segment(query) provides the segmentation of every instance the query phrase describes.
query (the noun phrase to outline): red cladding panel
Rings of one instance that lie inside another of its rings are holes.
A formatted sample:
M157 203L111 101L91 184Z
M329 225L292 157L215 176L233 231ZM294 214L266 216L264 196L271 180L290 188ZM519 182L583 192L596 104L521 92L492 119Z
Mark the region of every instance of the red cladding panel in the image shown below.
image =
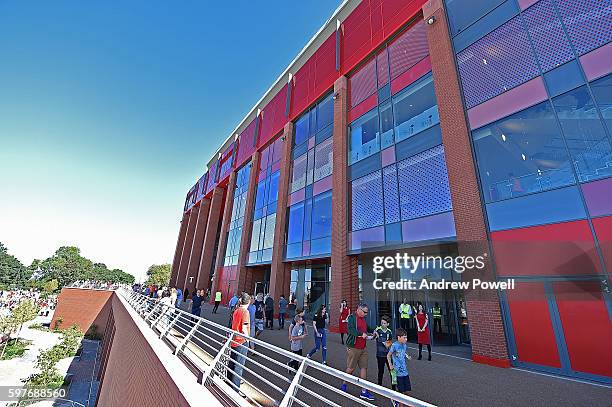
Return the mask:
M372 109L377 106L377 95L373 94L348 112L348 121L349 123L353 121L357 118L366 113Z
M587 221L581 221L569 222L495 232L491 234L497 272L499 276L533 276L537 275L548 276L584 274L588 275L599 274L601 270L592 235Z
M318 49L313 56L315 66L314 73L314 90L310 100L311 103L320 94L324 93L333 86L334 81L338 78L339 74L336 70L336 49L336 36L334 31L328 38Z
M548 305L543 282L517 282L515 289L507 291L508 301L512 322L513 332L519 361L559 368L561 367Z
M375 93L377 89L376 76L376 59L372 59L363 66L349 78L350 104L351 108L356 106L371 95Z
M342 25L343 35L341 59L342 57L342 67L345 72L351 69L369 53L373 49L371 39L372 31L371 33L370 0L363 0L356 8L345 20Z
M242 166L252 155L255 150L256 146L254 141L256 124L257 119L253 119L249 125L240 133L238 142L239 144L237 153L236 158L236 163L235 167L238 168Z
M259 148L268 143L273 136L282 130L288 119L285 115L287 92L287 85L285 85L268 103L263 109L261 127L260 137L257 144Z
M426 30L426 25L424 21L420 20L388 46L389 53L391 77L393 79L397 78L400 74L406 71L429 54Z
M605 260L607 269L609 274L612 274L612 216L607 216L593 219L593 224L598 241Z
M384 24L383 29L385 37L394 32L415 15L420 12L423 6L428 0L382 0L382 15Z
M415 81L426 74L431 71L431 62L429 56L427 56L411 68L400 75L391 82L391 90L392 94L396 94Z
M310 93L311 71L314 71L314 60L311 58L296 72L293 78L291 113L291 117L292 119L296 117L309 106L309 102L311 98Z
M582 372L612 377L612 353L609 348L612 343L612 326L609 313L603 298L599 280L591 282L559 282L553 283L555 296L572 370Z

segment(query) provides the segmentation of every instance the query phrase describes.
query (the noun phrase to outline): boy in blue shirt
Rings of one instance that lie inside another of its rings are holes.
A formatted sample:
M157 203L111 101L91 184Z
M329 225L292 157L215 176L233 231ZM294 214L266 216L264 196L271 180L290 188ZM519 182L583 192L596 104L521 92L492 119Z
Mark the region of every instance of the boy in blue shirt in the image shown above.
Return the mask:
M406 359L412 359L407 353L407 333L403 328L398 328L396 332L397 341L392 344L387 355L387 358L391 371L395 370L395 373L397 377L397 391L404 394L411 390L411 385L406 363ZM398 403L394 401L394 406L399 407Z

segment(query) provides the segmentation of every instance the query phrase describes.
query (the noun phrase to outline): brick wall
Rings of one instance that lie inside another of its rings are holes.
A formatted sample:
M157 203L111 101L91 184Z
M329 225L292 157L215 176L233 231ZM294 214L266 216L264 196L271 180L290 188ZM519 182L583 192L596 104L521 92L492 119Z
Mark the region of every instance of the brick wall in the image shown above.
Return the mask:
M354 309L358 301L358 259L354 256L348 256L348 222L349 216L348 209L348 125L347 121L348 103L348 81L346 77L341 77L334 84L335 99L334 104L333 141L333 185L332 204L333 208L332 225L331 285L330 306L330 329L337 329L338 317L335 313L339 309L340 303L343 299L347 300L350 308Z
M427 32L435 90L439 108L440 122L448 172L458 245L459 255L478 255L488 251L488 237L472 151L468 126L463 106L460 85L444 9L440 0L432 0L423 7L424 17L434 16L435 22L427 27ZM503 326L499 298L494 291L487 290L465 291L466 304L470 329L473 360L498 366L509 366L506 338ZM469 279L475 277L492 280L496 277L490 264L486 269L473 276L466 272L462 278Z
M193 241L199 213L199 206L194 206L190 211L189 221L188 224L184 243L182 253L175 285L180 288L184 287L187 273L187 270L191 254L191 250L193 245Z
M63 319L58 328L63 329L68 328L75 324L78 325L82 332L87 332L92 325L96 325L98 333L104 335L107 325L108 318L110 310L110 304L109 300L113 293L112 291L96 290L73 288L63 288L58 297L58 301L50 327L54 329L59 318Z
M194 293L196 285L203 246L210 206L210 199L204 198L199 202L199 211L196 224L193 242L192 246L184 285L182 290L189 289L189 293Z
M223 208L229 206L223 201L226 194L228 199L233 196L233 190L235 183L235 173L231 173L226 193L225 188L218 186L213 190L210 206L202 252L196 281L197 287L206 290L210 284L210 272L212 267L215 254L214 250L217 243L218 228L220 227L220 219L223 215ZM226 230L222 226L219 247L219 252L223 252L224 245L222 245L226 238ZM223 225L225 225L225 218L223 218ZM217 266L223 262L216 262Z
M183 248L185 241L185 237L187 229L189 218L189 213L184 213L181 221L175 254L173 260L171 277L170 282L171 285L175 285L178 276L178 272Z

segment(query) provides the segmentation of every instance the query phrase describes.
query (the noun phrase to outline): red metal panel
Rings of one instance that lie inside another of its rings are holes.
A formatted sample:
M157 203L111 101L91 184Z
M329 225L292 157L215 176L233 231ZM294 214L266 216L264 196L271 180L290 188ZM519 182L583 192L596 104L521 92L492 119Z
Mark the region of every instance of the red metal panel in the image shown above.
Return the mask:
M421 77L431 71L431 62L429 56L427 56L411 68L400 75L391 82L391 91L393 95L397 93L402 90Z
M209 174L207 182L207 187L206 192L207 196L213 189L216 184L217 178L218 164L219 164L218 160L211 165L211 166L208 172Z
M365 100L355 107L348 112L348 121L349 123L353 121L357 118L369 111L377 105L377 95L373 94Z
M293 78L291 111L291 120L299 115L309 106L310 94L311 68L314 64L312 58L311 58L296 72Z
M561 367L547 300L543 282L517 282L515 289L507 291L508 301L512 322L512 327L519 361L559 368Z
M253 119L242 132L239 136L238 143L239 143L236 157L235 162L235 167L238 168L242 166L252 155L256 148L256 145L254 140L255 134L256 123L257 119Z
M393 79L397 78L400 74L406 71L429 54L426 29L426 25L424 21L420 20L413 25L405 32L401 35L388 46L391 77Z
M526 275L530 276L583 275L590 275L602 273L596 251L593 237L586 219L578 221L561 223L495 232L491 234L498 276L518 276Z
M314 98L330 89L333 85L334 81L339 77L339 73L336 70L335 47L336 49L336 36L333 32L324 42L315 53L312 58L314 59L314 89L311 102L315 99Z
M346 72L351 69L368 54L372 50L371 35L370 0L363 0L356 8L345 20L342 25L343 35L341 58L343 71Z
M262 112L261 129L260 136L257 145L260 148L268 143L273 136L283 129L284 126L288 119L285 114L287 91L287 85L284 85L282 89L272 98L264 108Z
M575 281L571 282L553 282L553 288L559 314L563 328L563 332L572 370L611 377L612 373L612 353L609 348L612 343L612 326L608 309L605 304L599 281L580 282ZM531 315L535 314L531 310Z
M402 26L405 23L418 13L420 13L423 6L428 0L382 0L382 11L384 36L387 37Z
M612 216L607 216L593 219L593 224L598 241L605 260L606 266L609 274L612 274Z
M364 100L369 96L375 93L377 89L376 74L376 60L373 58L352 75L349 79L349 85L350 102L351 109Z

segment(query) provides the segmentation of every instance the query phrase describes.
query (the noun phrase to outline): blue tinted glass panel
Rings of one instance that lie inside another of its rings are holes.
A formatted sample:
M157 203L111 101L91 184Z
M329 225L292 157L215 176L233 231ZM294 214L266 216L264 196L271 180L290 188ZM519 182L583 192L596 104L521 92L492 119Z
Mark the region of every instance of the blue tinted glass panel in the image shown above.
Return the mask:
M331 240L330 236L325 238L317 239L311 241L310 249L310 254L311 256L331 253Z
M300 118L295 124L295 145L300 145L308 139L309 135L309 116L310 115L306 114Z
M400 214L398 190L398 185L397 170L394 164L383 169L384 204L385 210L385 223L392 223L400 221Z
M555 96L561 94L584 84L584 80L577 61L574 60L560 66L544 74L544 78L548 88L549 94L554 97Z
M401 223L395 223L391 224L385 225L385 238L386 244L398 244L402 243Z
M300 242L298 243L292 244L288 244L286 248L286 257L289 258L296 258L301 257L302 249L302 243Z
M269 193L267 202L268 204L276 202L278 198L278 191L279 183L280 171L277 171L270 176Z
M504 0L445 0L446 8L451 30L452 37L484 16L500 4L504 2Z
M560 121L562 129L580 181L584 182L605 177L612 176L612 166L608 165L612 162L612 150L609 139L605 132L601 121L586 86L584 86L552 99Z
M330 191L322 194L318 195L313 198L312 221L312 231L311 236L312 240L324 237L331 236L332 214L332 196Z
M586 218L586 214L577 186L563 188L498 202L486 205L490 229L492 231L573 220Z
M394 144L394 125L392 104L390 100L380 105L380 118L381 140L381 149L383 149Z
M333 99L332 94L319 103L317 107L318 112L318 116L317 131L321 130L329 125L333 122Z
M303 226L304 214L304 207L303 203L299 203L290 207L289 211L289 215L287 235L287 243L289 244L302 241Z
M307 199L304 203L304 223L303 230L304 228L303 236L303 240L310 240L311 236L312 214L312 199Z
M609 132L612 133L612 75L608 75L591 83L591 89L607 127Z
M351 198L352 230L357 230L364 229L384 224L383 197L381 170L378 170L361 178L354 180L351 185Z
M378 109L374 109L356 120L351 124L349 129L350 135L349 158L349 164L352 164L372 155L380 150L380 142L378 120Z
M439 118L437 104L434 91L432 77L428 77L416 83L399 94L393 97L393 110L395 122L395 132L396 140L399 141L410 137L439 123Z
M263 180L257 184L255 207L256 210L262 208L264 204L265 188L265 180Z
M571 162L549 101L535 106L478 129L472 134L485 202L492 202L551 189L575 183Z

